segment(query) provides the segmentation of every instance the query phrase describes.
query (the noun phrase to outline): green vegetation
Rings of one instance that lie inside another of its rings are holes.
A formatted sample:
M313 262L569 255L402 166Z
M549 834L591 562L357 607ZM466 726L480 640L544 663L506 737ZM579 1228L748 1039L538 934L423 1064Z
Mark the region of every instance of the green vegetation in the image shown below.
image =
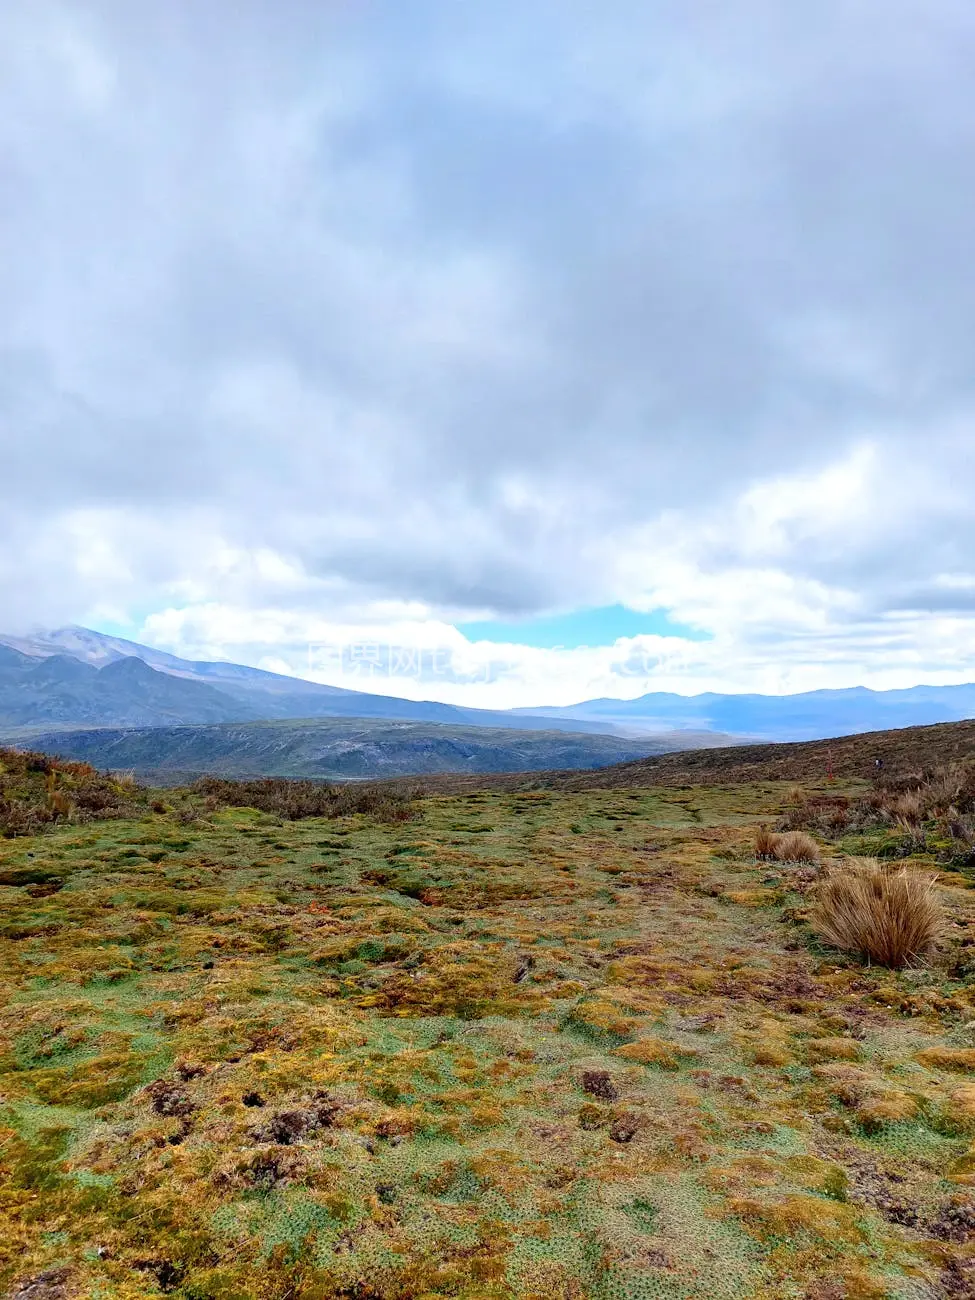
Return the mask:
M592 733L476 725L447 725L437 722L342 717L304 720L59 731L33 735L29 743L49 752L104 768L129 770L160 785L184 782L205 773L243 777L267 776L343 780L445 772L522 772L549 768L586 769L662 752L689 741L679 732L671 739L652 736L637 739Z
M101 774L85 763L59 761L43 753L0 748L0 837L28 834L53 823L83 823L91 820L135 814L146 804L146 793L126 776Z
M823 947L808 921L817 872L807 864L756 858L758 828L787 821L801 800L868 795L867 789L758 782L667 789L485 790L317 809L267 795L263 810L237 806L238 786L139 794L124 815L0 839L0 1291L12 1296L233 1300L611 1298L898 1300L971 1294L975 1214L975 995L967 962L975 947L975 895L964 863L941 870L939 892L952 926L923 969L887 970ZM827 873L843 850L816 832Z

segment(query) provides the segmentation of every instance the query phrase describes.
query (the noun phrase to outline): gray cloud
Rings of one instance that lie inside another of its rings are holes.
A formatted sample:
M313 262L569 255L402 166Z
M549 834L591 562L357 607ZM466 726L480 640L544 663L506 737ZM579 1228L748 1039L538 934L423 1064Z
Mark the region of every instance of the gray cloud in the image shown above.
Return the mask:
M461 8L442 0L399 6L260 2L136 6L117 0L38 0L0 14L0 453L0 599L18 620L80 618L99 601L142 611L186 599L307 605L379 598L422 601L434 611L513 614L620 599L618 552L670 510L680 535L667 537L708 574L733 561L744 540L717 524L756 482L820 473L866 443L877 451L860 507L847 503L829 527L789 524L770 555L749 560L857 594L861 612L895 607L906 589L944 609L938 575L971 571L973 512L954 496L972 464L975 268L972 258L975 15L962 3L822 4L813 11L756 0L737 6L620 3L606 8L548 0ZM220 550L274 552L305 577L291 586L234 577ZM658 553L645 558L651 588Z

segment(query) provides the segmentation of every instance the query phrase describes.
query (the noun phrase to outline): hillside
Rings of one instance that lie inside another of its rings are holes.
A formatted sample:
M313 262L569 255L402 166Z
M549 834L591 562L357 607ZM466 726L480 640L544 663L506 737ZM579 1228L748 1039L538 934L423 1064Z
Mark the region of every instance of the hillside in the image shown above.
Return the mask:
M517 772L556 767L567 769L588 768L666 751L667 740L650 737L640 740L595 734L453 726L372 719L314 719L301 722L283 721L230 725L80 730L32 735L31 747L107 769L132 771L160 783L189 779L204 772L225 775L265 775L342 779L366 777L376 779L407 774Z
M507 710L476 709L335 687L226 662L190 661L150 647L75 626L23 637L0 635L0 728L38 731L48 722L68 726L124 726L327 717L378 718L472 726L618 735L633 739L666 737L668 749L727 743L729 738L784 742L975 718L975 685L918 686L903 690L875 691L860 687L785 695L651 693L632 700L593 699L571 706L540 706ZM141 675L145 698L135 698L115 671L120 662L140 661L152 671ZM391 679L363 678L365 686Z
M731 746L677 751L621 763L592 772L537 772L527 776L500 774L474 778L458 774L424 779L423 788L429 792L455 793L477 789L561 789L570 790L739 784L753 781L824 782L830 773L837 779L871 780L876 774L876 759L881 759L885 773L908 773L950 762L975 758L975 720L838 737L822 741Z
M939 896L952 921L939 950L921 966L894 971L825 946L809 922L816 867L755 858L758 829L797 806L784 782L713 786L490 792L402 801L335 805L333 816L293 819L224 803L218 782L202 791L171 791L108 821L67 825L0 843L0 1293L13 1300L156 1300L616 1300L959 1300L975 1292L975 1035L975 876L921 848L915 864L940 872ZM864 846L855 829L817 849L831 871ZM35 770L31 797L48 797Z
M154 670L137 657L119 658L99 668L62 654L37 659L0 644L0 724L8 733L55 723L88 726L110 721L118 725L147 726L190 720L199 722L241 720L258 716L252 709L205 683L176 677Z

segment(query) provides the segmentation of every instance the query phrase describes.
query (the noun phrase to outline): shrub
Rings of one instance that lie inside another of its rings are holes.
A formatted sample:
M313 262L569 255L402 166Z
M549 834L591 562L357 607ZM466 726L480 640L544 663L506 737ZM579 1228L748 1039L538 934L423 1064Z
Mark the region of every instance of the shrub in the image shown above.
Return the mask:
M122 781L109 774L101 774L88 764L63 761L45 754L0 748L0 836L9 837L36 833L47 825L66 822L79 823L99 819L133 815L144 804L146 792L130 779Z
M780 823L780 830L811 830L826 836L852 832L860 833L880 828L890 828L900 833L900 843L891 846L896 857L926 850L929 832L946 843L941 850L942 859L962 864L972 861L975 853L972 831L975 808L975 763L969 760L920 771L898 774L880 773L871 791L853 800L840 795L806 794L795 790Z
M332 815L336 797L333 788L327 784L305 780L290 780L274 778L251 780L237 780L214 777L204 777L197 782L194 789L212 802L229 806L249 807L290 820L296 820L308 817L326 817Z
M360 813L369 814L377 820L391 823L411 820L416 814L413 790L365 785L333 786L324 782L275 778L236 780L210 776L199 779L193 789L204 797L210 806L250 807L289 820L317 817L336 817Z
M859 954L873 962L894 968L916 963L930 953L936 946L944 925L944 914L936 889L937 878L908 867L888 872L873 859L848 859L841 867L830 872L816 889L810 918L814 929L825 942L838 949Z

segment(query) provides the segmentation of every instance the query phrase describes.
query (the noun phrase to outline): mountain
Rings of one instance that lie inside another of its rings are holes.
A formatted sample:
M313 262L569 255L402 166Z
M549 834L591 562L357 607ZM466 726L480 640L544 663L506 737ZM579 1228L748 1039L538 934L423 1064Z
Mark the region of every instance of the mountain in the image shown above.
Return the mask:
M54 654L40 660L0 645L0 723L8 731L55 723L88 726L110 721L118 725L139 726L161 725L190 719L198 722L243 720L261 715L204 683L175 677L154 670L137 657L115 659L100 669L66 655Z
M31 747L65 758L89 762L101 769L132 770L140 777L161 784L173 784L206 773L234 776L278 776L340 779L442 773L514 772L547 769L587 769L667 752L673 745L648 736L642 741L606 735L461 726L369 719L335 719L214 725L71 730L31 736Z
M50 721L69 726L142 726L184 723L337 717L395 719L511 729L614 733L613 723L541 718L533 715L455 707L434 701L414 701L320 684L231 663L189 661L130 641L72 627L25 637L0 636L0 732L10 737L18 731L44 729Z
M683 729L722 733L756 740L785 741L811 740L870 731L975 719L975 684L936 687L923 685L900 690L880 691L859 687L776 696L753 694L729 695L710 693L688 696L667 693L650 693L633 700L595 699L564 708L546 707L515 712L551 720L602 725L628 735Z
M0 734L68 726L136 726L324 718L378 719L511 729L581 732L636 738L668 736L671 748L742 740L795 741L975 718L975 684L882 691L859 687L784 695L651 693L632 700L592 699L567 707L543 706L506 711L464 708L432 701L417 701L330 686L227 662L191 661L139 644L74 626L24 637L0 636Z

